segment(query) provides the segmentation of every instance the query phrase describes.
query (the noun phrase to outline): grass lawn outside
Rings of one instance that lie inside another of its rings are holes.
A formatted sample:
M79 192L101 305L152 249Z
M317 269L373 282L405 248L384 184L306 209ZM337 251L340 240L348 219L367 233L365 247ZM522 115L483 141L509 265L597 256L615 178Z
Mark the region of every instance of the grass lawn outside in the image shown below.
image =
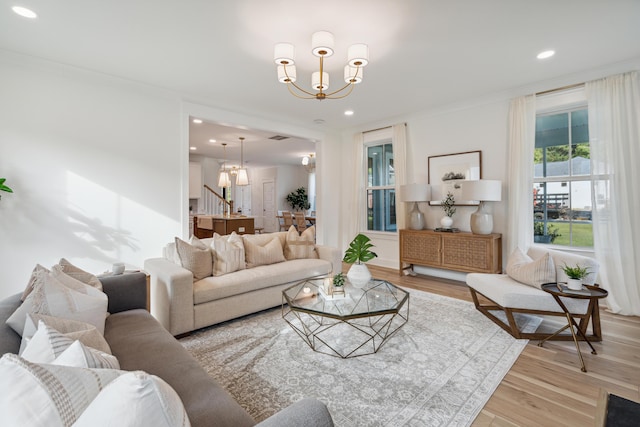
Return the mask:
M557 228L560 235L554 240L553 244L561 246L586 247L593 247L593 230L591 222L575 222L571 223L567 222L562 222L548 221L551 223ZM572 242L570 242L570 238L572 238Z

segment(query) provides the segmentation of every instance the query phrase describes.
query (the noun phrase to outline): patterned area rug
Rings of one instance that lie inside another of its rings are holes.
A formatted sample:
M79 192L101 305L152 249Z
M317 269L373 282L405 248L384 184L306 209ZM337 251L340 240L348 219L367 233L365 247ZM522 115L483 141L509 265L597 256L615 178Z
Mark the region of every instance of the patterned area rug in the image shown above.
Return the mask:
M336 426L461 426L470 425L526 345L528 340L516 340L476 310L472 303L409 289L410 295L410 321L392 337L376 354L348 359L341 359L312 351L281 317L281 310L277 308L201 330L179 341L220 384L259 422L303 397L315 397L327 404ZM517 320L525 331L534 331L541 322L541 318L522 315Z

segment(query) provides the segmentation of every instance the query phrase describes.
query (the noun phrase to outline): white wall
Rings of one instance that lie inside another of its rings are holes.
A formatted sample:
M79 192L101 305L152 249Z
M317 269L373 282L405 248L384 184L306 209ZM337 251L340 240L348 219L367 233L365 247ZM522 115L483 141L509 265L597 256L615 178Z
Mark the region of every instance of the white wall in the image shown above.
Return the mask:
M142 267L144 258L160 256L163 244L181 231L180 201L184 193L180 177L187 174L187 154L180 146L180 102L173 97L157 90L111 78L4 53L0 57L0 174L14 190L13 194L4 195L0 201L0 298L23 290L36 262L49 267L63 257L92 272L106 271L114 261L122 261L131 266Z
M488 99L483 102L446 109L420 112L391 120L385 123L376 123L360 129L350 129L342 134L343 143L337 148L342 158L343 170L354 163L352 138L354 133L391 125L403 122L407 122L407 183L417 182L426 184L428 180L428 156L439 155L470 151L481 150L482 162L482 178L503 180L503 194L506 194L507 148L507 123L508 99ZM393 268L399 268L399 247L397 234L381 233L366 233L372 238L378 257L370 263ZM494 215L494 232L505 233L507 229L505 221L507 203L503 196L503 201L492 203L490 207ZM439 219L444 215L440 207L421 203L419 207L425 214L427 228L439 227ZM470 231L470 215L478 208L460 206L454 216L454 226L466 231ZM341 218L348 218L348 201L354 197L354 187L349 185L341 185ZM341 224L341 239L339 244L344 250L352 238L348 224L343 220ZM328 156L335 156L335 152Z

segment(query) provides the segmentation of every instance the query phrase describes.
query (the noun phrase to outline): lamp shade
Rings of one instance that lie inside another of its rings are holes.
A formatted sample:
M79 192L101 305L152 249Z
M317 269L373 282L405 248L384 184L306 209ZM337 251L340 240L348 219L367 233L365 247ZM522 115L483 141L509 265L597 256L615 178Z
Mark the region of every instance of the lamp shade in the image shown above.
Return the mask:
M249 184L248 176L246 168L240 168L238 171L236 179L236 185L241 186L245 186Z
M321 85L320 76L320 72L318 71L319 72L314 72L312 75L312 85L313 89L318 90L327 90L329 87L329 75L327 72L323 72L322 75L322 83Z
M368 63L369 52L367 44L354 44L349 47L348 52L348 64L353 67L359 66L362 67L366 66Z
M219 177L218 186L223 188L231 186L231 182L229 174L225 171L221 171Z
M318 56L323 56L327 57L331 56L335 52L333 51L334 45L334 38L333 34L327 31L319 31L312 34L312 51L313 55Z
M403 202L422 202L429 201L431 196L430 186L425 184L414 183L414 184L401 185L399 199Z
M295 48L292 44L288 43L279 43L275 45L274 52L274 62L279 65L294 65L294 56Z
M361 82L363 77L363 68L353 67L346 65L344 68L344 79L345 83L350 83L357 84Z
M462 181L462 191L461 196L462 200L494 201L501 201L501 195L502 183L498 180L484 180Z
M296 68L294 65L285 67L281 65L277 67L278 81L284 83L295 82L297 77Z

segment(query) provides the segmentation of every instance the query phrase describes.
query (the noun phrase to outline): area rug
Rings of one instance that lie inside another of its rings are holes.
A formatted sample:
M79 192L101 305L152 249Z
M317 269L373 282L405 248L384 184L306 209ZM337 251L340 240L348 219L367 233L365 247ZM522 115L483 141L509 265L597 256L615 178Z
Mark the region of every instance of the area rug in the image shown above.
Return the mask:
M375 354L348 359L342 359L315 352L285 323L278 308L256 314L198 331L179 341L221 385L259 422L303 397L316 397L327 405L337 427L366 426L463 426L470 425L529 341L515 339L477 311L471 303L429 293L407 289L410 293L410 321L401 329ZM534 331L542 321L539 317L521 315L516 318L521 328L528 332Z

